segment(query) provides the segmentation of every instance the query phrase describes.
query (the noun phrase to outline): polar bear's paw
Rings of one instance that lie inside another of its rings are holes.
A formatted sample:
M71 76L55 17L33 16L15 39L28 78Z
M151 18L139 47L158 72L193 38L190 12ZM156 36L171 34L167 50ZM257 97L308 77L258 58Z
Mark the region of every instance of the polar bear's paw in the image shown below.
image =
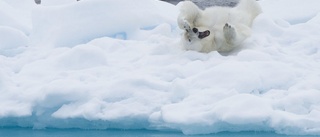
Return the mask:
M186 31L187 32L191 32L191 28L189 22L185 20L183 22L183 26Z
M227 43L231 43L235 40L236 36L236 33L235 28L230 25L231 24L226 23L224 27L223 28L224 35Z

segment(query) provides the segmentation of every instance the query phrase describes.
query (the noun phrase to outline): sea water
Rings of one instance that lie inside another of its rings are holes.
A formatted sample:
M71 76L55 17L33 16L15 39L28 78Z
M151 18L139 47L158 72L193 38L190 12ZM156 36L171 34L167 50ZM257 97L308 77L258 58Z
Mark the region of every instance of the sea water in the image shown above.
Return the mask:
M214 134L204 135L185 135L180 132L157 131L143 130L91 130L69 129L52 129L36 130L28 128L0 128L0 137L307 137L307 136L294 136L282 135L276 134L272 132L237 132L239 133L226 132ZM308 137L312 137L313 136L309 136Z

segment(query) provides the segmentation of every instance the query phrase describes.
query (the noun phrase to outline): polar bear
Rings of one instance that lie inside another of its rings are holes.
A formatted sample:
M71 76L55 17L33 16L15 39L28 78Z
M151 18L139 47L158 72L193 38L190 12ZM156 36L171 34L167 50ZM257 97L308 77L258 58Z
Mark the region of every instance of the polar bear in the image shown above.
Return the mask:
M240 46L245 39L250 36L251 30L251 25L256 16L262 12L261 8L258 3L254 0L242 0L234 7L220 7L216 6L207 8L204 10L199 9L193 2L189 1L184 1L179 3L180 9L180 13L177 20L179 28L183 30L181 41L183 46L187 50L193 50L207 53L212 51L225 52L229 52L236 48Z

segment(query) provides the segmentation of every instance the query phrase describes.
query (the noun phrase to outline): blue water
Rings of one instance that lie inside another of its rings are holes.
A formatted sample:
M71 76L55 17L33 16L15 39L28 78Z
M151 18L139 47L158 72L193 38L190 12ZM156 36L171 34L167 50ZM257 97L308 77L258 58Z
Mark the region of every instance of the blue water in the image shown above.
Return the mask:
M215 134L205 135L185 135L179 132L162 132L158 131L140 130L91 130L69 129L54 129L36 130L28 128L0 128L0 137L308 137L306 136L291 136L281 135L269 132L249 132L231 133L227 132Z

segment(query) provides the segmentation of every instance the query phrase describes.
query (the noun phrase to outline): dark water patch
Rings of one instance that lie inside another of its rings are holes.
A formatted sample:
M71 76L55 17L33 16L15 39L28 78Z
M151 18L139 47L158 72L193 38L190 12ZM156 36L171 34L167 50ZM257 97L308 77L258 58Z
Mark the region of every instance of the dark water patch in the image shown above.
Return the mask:
M240 0L190 0L192 1L201 8L203 9L207 7L216 6L223 6L232 7L236 6L239 1ZM161 0L164 1L171 3L175 5L181 1L184 1L182 0Z
M203 135L185 135L180 132L169 131L165 131L141 130L120 130L116 129L104 130L93 130L71 129L49 129L37 130L30 128L24 128L12 127L10 128L0 128L0 137L312 137L310 136L292 136L282 135L276 134L272 132L240 132L236 133L232 132L224 132L215 134Z

